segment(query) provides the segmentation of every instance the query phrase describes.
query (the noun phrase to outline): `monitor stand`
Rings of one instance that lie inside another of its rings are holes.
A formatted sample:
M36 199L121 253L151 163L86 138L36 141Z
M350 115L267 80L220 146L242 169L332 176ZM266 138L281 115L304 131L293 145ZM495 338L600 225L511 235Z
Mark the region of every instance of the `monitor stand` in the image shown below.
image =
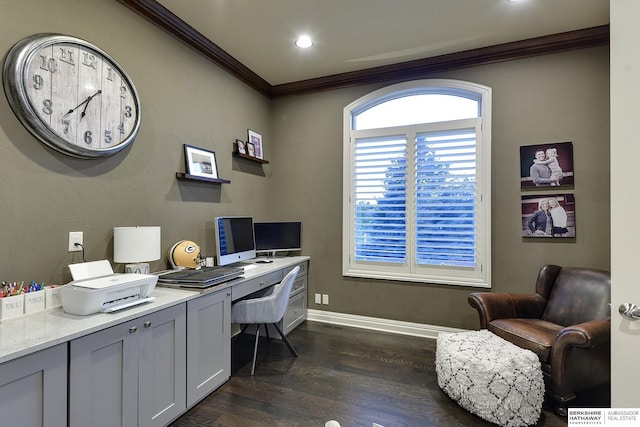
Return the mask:
M276 259L276 255L277 251L273 250L275 251L265 251L259 252L259 255L255 258L257 259L261 258Z

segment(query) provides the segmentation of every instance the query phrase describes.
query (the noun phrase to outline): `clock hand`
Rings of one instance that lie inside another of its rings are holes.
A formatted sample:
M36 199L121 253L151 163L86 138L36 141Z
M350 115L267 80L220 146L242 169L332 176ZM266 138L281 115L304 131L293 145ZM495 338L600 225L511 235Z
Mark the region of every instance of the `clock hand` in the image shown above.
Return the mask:
M71 109L65 114L62 116L63 118L67 116L72 113L90 100L90 97L89 97L83 101L83 102L79 104L75 107Z
M64 118L78 109L83 105L88 104L88 103L92 98L101 93L101 90L99 90L94 94L90 96L89 96L83 101L75 107L71 109L65 114L62 117ZM85 112L86 110L86 105L84 110Z
M84 117L86 115L86 111L89 104L92 99L96 96L100 94L101 94L101 90L98 90L94 95L90 96L87 98L85 106L81 114L79 121L81 121Z

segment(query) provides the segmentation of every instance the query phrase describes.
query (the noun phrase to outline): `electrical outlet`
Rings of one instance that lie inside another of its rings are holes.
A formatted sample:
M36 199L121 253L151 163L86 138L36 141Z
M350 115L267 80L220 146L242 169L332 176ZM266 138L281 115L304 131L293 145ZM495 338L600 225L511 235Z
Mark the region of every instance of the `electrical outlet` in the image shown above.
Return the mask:
M328 294L322 294L322 304L324 305L328 305L329 303L329 298Z
M84 232L81 231L77 232L69 232L68 250L69 252L82 251L82 247L80 246L76 246L76 242L77 243L81 245L83 244L83 233Z
M322 304L321 295L322 294L316 293L315 296L315 304Z

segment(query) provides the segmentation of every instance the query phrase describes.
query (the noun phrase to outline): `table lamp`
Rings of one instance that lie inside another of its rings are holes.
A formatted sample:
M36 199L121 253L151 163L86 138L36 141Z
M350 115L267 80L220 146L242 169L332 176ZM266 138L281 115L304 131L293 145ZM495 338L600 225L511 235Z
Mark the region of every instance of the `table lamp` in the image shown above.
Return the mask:
M125 273L150 274L148 261L154 261L161 258L161 228L158 226L137 226L135 227L114 227L114 262L119 263L130 263L125 265Z

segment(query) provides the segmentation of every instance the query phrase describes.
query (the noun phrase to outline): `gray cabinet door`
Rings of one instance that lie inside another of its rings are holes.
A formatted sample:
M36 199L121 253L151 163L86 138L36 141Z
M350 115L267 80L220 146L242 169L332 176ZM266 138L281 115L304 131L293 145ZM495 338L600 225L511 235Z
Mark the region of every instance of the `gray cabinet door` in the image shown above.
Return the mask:
M71 341L69 359L69 427L123 427L138 426L142 427L166 425L185 411L186 311L185 304L180 304Z
M227 289L208 294L187 302L187 406L190 407L205 397L229 379L231 368L231 358L230 329L231 291Z
M139 400L138 427L150 427L166 425L186 410L186 307L184 303L144 317L139 321L141 337L139 360Z
M5 426L48 427L65 427L67 423L67 345L65 343L4 363L0 365L0 410L1 414L0 425Z
M69 353L69 427L128 427L137 425L138 387L138 353L140 340L139 321L133 320L71 341Z

